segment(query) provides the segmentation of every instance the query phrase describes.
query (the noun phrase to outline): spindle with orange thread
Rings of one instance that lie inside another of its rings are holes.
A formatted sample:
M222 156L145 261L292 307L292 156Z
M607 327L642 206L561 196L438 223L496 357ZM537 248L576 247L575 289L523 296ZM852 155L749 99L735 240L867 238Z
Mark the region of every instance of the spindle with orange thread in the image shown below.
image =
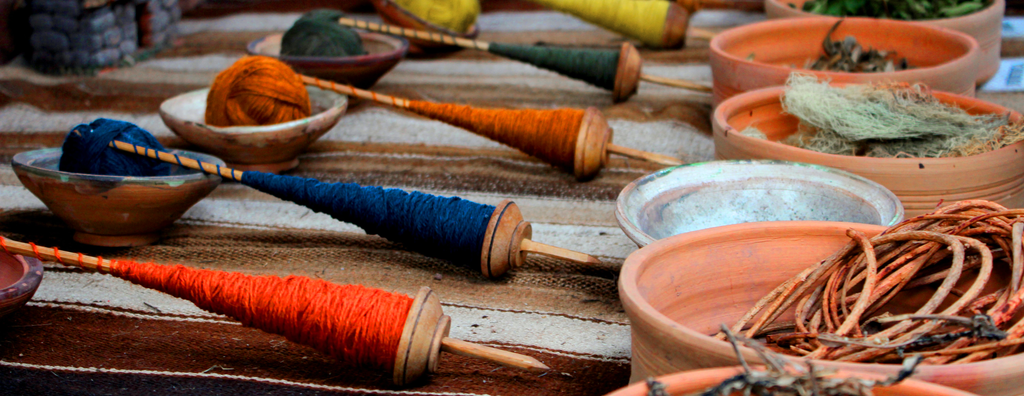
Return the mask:
M594 177L606 163L609 152L668 166L682 165L683 161L667 156L629 148L611 143L613 131L598 108L590 107L585 110L573 109L540 110L528 109L484 109L463 105L436 103L398 98L302 75L303 82L311 85L405 109L424 116L454 125L513 147L573 173L578 180L588 180Z
M471 247L476 250L443 254L439 255L467 269L478 267L483 275L492 278L500 277L511 269L522 265L528 252L587 265L597 264L601 261L587 254L532 241L532 224L524 219L517 205L509 199L504 200L494 207L456 198L445 198L430 196L434 199L444 199L457 203L461 201L477 210L490 210L489 217L461 219L451 213L444 213L443 216L455 218L456 222L484 220L478 230L480 234L459 236L479 243ZM204 162L135 144L114 140L108 144L113 148L185 167L202 171L238 181L262 191L330 215L340 220L351 222L369 231L377 228L379 224L360 220L322 208L318 203L305 197L314 194L308 191L332 184L291 176L282 176L253 171L242 171ZM300 191L282 192L268 187L266 180L283 180L292 182ZM416 220L430 223L429 229L443 228L444 223L434 217ZM410 243L404 235L392 235L382 231L381 236L388 238L398 238L400 242ZM349 183L334 183L349 188L380 188L374 187L363 187ZM402 192L398 195L429 195L416 192L410 194ZM434 232L442 233L453 232L449 229L439 229ZM411 219L403 228L413 228ZM435 239L426 242L431 244L439 242ZM377 204L363 202L368 205Z
M641 80L653 83L702 92L711 92L712 88L696 82L656 76L642 73L642 59L637 48L628 42L624 42L618 51L610 50L531 46L496 43L467 39L444 34L375 23L343 17L337 20L339 24L374 32L424 40L471 49L486 51L496 55L520 61L576 79L613 92L613 101L618 102L624 101L636 93ZM573 57L587 57L575 62L566 61Z
M68 266L107 273L130 282L188 300L202 309L239 320L243 325L286 337L291 341L312 347L333 357L350 366L392 371L394 383L399 386L410 385L427 374L437 372L440 351L481 359L509 367L533 371L547 371L548 367L532 357L472 343L448 337L452 319L443 313L439 297L427 287L421 287L415 298L359 285L338 285L326 281L297 276L258 276L222 271L195 269L180 265L167 265L120 260L109 260L16 241L0 237L0 247L8 253L30 256Z

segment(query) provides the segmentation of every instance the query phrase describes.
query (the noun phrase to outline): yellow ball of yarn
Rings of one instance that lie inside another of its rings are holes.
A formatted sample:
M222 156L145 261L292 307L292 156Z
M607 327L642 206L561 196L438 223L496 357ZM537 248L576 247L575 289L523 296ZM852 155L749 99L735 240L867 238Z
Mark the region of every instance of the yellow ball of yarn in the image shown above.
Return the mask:
M479 0L394 0L398 5L420 18L458 33L466 33L475 22L481 11Z

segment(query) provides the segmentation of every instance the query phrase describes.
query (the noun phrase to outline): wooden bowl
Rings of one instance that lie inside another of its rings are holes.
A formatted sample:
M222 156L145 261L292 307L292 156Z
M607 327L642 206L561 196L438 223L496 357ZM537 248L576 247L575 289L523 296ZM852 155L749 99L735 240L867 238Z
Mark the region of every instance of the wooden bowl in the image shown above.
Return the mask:
M58 171L61 148L49 148L16 154L12 161L12 166L20 181L55 214L76 231L73 240L90 245L118 247L146 245L159 239L159 231L173 223L193 205L216 188L221 181L221 177L173 165L172 175L159 177L136 177L93 175ZM212 156L181 150L172 150L171 152L202 161L223 165L223 161Z
M25 304L35 293L43 276L43 267L39 259L16 255L12 255L0 249L0 318L13 312Z
M658 377L657 381L665 385L668 394L674 396L697 394L743 372L740 366L687 371ZM872 389L873 394L879 396L971 396L971 393L913 379L906 379L890 387L879 387ZM606 396L647 396L649 389L645 381L641 381L610 393ZM829 377L847 378L852 377L867 379L879 380L885 377L869 373L854 373L841 371ZM741 396L738 392L728 396Z
M937 27L950 29L965 33L975 38L980 47L979 62L977 69L978 75L976 83L980 85L991 78L998 71L1000 60L1002 21L1006 6L1005 0L995 0L990 6L976 12L959 17L917 21L913 22ZM768 19L821 17L820 15L802 11L802 6L808 0L763 0Z
M864 224L827 222L773 222L740 224L713 228L678 235L657 241L631 254L624 263L619 277L619 295L631 323L632 343L632 382L680 371L738 365L731 344L712 337L722 324L732 325L758 300L777 286L816 262L826 258L850 241L844 232L852 228L874 237L886 227ZM975 363L952 365L920 365L913 378L983 395L1000 396L1019 395L1024 383L1024 353ZM849 363L813 360L817 366L856 372L869 372L891 375L899 371L901 365ZM741 351L749 362L760 363L755 353L745 346ZM805 359L788 358L801 364ZM780 319L792 318L791 312Z
M406 10L391 0L371 0L371 2L385 23L407 28L445 34L446 35L469 39L475 39L479 33L478 25L474 23L467 32L462 33L453 31L425 20ZM409 39L410 45L410 52L417 54L437 52L448 52L462 49L461 47L416 39Z
M710 62L713 78L713 98L715 106L734 95L747 91L784 84L792 72L799 71L840 83L898 82L923 83L934 89L973 97L980 53L977 41L964 33L915 23L867 18L846 18L831 37L840 39L848 35L854 36L862 47L894 51L901 57L905 57L914 69L885 73L854 73L811 71L802 68L808 59L817 59L822 52L822 40L839 18L818 17L767 21L733 28L715 36L710 43ZM753 54L753 60L747 60Z
M617 197L615 215L620 227L631 240L642 247L656 240L683 233L724 225L753 222L807 220L852 222L881 225L893 225L903 220L903 208L897 196L879 184L847 172L821 166L783 161L747 160L734 160L689 164L666 169L640 178L627 185Z
M247 47L249 54L273 57L286 63L299 73L354 86L364 89L369 89L385 74L395 67L405 55L409 47L408 41L403 38L374 33L359 32L367 55L340 57L292 56L280 56L282 34L274 34L250 42Z
M261 126L216 127L204 124L208 88L190 92L168 99L161 104L159 114L166 125L175 133L186 141L201 148L205 151L224 159L229 167L241 170L253 170L276 173L295 168L299 162L297 157L308 146L330 130L344 114L348 104L347 96L307 85L313 112L312 116L288 122Z
M910 217L932 211L940 203L950 204L956 201L971 199L982 199L994 201L1011 208L1024 207L1024 141L986 153L967 157L935 158L875 158L826 154L799 148L776 142L796 132L798 120L795 116L783 113L780 100L784 87L774 87L741 94L725 101L716 108L712 117L716 159L772 159L817 164L844 170L874 181L894 192L903 203L906 215ZM1012 122L1022 121L1021 114L1004 107L973 98L933 91L934 95L942 102L956 105L972 114L1006 114ZM767 140L744 136L740 132L753 124L768 136Z

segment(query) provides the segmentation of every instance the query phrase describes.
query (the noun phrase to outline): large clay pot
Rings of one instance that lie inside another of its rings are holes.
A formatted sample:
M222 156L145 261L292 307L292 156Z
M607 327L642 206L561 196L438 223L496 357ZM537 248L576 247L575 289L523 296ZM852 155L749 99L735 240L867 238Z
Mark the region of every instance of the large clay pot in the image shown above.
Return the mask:
M796 132L798 120L795 116L783 113L780 100L784 87L775 87L745 93L731 98L718 105L712 118L717 159L774 159L823 165L851 172L877 182L895 193L903 203L907 218L933 210L938 204L970 199L982 199L994 201L1008 207L1024 207L1024 141L986 153L967 157L931 158L878 158L825 154L776 142ZM940 92L932 92L940 101L957 105L972 114L1005 114L1014 122L1022 121L1021 114L1001 106L973 98ZM768 136L767 140L744 136L740 132L753 124Z
M770 223L748 223L712 228L678 235L657 241L631 254L624 263L619 280L619 295L631 323L632 343L632 382L680 371L737 365L738 361L730 344L712 337L721 324L731 325L762 297L777 286L816 262L826 258L850 241L845 232L851 227L873 237L885 229L881 226L831 222L774 222ZM920 365L913 378L983 395L1000 396L1020 395L1024 382L1024 353L974 363L955 365ZM854 372L870 372L891 375L899 371L901 365L848 363L814 360L815 365ZM747 361L760 363L754 351L744 347L740 349ZM804 359L787 358L799 362Z
M676 396L695 394L717 385L724 381L741 373L743 369L739 366L688 371L657 377L656 380L666 386L666 390L669 395ZM872 393L877 396L970 396L974 394L938 385L912 379L907 379L889 387L879 387L872 389ZM645 381L641 381L620 389L608 394L607 396L647 396L649 389ZM833 376L842 378L853 377L878 380L885 377L874 374L842 372L838 372ZM739 392L729 396L740 396Z
M853 35L861 46L896 52L901 57L906 57L913 69L884 73L853 73L813 71L801 69L808 59L817 59L822 53L822 40L839 18L820 17L766 21L747 25L728 30L716 36L710 43L710 62L713 80L713 98L715 105L739 93L772 86L783 85L792 72L799 71L841 83L864 83L885 81L923 83L934 89L974 97L980 46L972 37L957 31L920 24L899 21L864 18L846 18L831 37L841 39L848 35Z
M981 84L988 80L998 71L1000 60L1002 21L1006 6L1005 0L995 0L991 5L979 11L961 17L917 21L913 22L959 31L974 37L980 47L979 63L977 69L978 75L975 83ZM802 11L802 6L808 0L765 0L765 11L769 19L808 17L820 17L820 15Z
M0 318L13 312L25 304L35 293L43 276L43 267L39 259L17 255L12 255L0 249Z

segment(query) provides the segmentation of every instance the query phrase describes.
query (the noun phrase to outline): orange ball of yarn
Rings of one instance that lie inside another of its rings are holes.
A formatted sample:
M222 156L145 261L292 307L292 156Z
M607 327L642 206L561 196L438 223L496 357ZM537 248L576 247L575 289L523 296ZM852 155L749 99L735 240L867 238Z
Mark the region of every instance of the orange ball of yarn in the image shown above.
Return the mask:
M311 113L308 93L300 77L287 65L273 58L262 56L250 56L241 59L217 75L208 94L205 118L207 124L220 127L277 124L307 117Z

